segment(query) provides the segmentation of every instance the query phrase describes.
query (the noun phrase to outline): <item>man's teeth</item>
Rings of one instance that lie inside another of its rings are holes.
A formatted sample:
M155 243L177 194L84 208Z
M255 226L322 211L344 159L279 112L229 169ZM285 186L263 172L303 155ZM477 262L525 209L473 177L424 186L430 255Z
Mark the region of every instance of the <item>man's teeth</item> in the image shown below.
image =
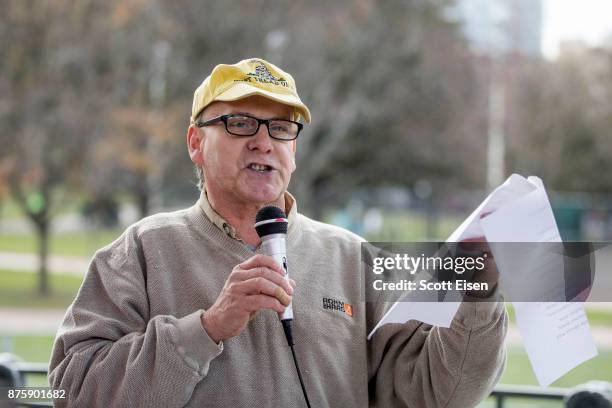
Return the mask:
M270 166L264 165L254 164L250 164L249 167L251 169L260 172L265 172L270 170L271 169Z

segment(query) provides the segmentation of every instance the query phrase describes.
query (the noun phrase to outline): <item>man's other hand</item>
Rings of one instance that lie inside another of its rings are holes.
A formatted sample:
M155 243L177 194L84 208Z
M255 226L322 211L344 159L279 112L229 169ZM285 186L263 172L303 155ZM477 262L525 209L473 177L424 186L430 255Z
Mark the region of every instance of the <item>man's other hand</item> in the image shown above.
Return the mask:
M499 278L499 273L495 261L485 237L478 237L462 241L457 245L461 252L469 253L473 256L485 256L485 268L481 271L477 271L472 277L471 282L478 283L485 283L489 286L487 291L474 290L466 292L466 295L475 298L487 298L491 296L495 290L497 286Z

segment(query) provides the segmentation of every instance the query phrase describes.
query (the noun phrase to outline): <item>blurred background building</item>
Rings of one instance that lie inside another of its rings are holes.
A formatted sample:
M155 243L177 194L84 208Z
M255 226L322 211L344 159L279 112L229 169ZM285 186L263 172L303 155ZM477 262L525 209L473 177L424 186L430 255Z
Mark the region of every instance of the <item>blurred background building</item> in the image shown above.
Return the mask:
M462 30L475 52L488 54L506 54L514 52L535 57L540 56L542 52L542 35L543 13L542 0L458 0L456 4L449 9L449 17L456 19L462 23Z

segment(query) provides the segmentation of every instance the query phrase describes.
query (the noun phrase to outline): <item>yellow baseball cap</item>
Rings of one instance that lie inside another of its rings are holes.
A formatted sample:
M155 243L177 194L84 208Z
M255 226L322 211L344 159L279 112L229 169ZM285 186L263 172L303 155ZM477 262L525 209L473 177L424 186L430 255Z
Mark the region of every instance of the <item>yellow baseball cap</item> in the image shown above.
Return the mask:
M310 124L311 117L309 109L301 100L298 94L293 77L276 66L262 59L256 58L242 60L234 65L221 64L216 66L211 73L195 91L192 108L191 123L194 123L197 117L205 107L215 101L234 101L254 95L259 95L283 104L294 107L297 114Z

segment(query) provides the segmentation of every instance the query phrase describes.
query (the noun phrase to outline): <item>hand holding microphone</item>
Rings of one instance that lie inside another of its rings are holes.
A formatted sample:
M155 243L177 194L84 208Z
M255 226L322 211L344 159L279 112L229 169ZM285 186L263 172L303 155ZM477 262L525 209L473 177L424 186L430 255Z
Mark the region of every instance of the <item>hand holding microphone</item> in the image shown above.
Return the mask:
M244 262L234 267L214 304L202 314L201 321L202 325L210 337L217 343L240 334L244 329L251 318L255 316L257 312L263 309L269 309L281 313L285 311L285 307L291 303L291 297L293 289L290 283L285 277L285 271L271 257L264 255L255 255Z

